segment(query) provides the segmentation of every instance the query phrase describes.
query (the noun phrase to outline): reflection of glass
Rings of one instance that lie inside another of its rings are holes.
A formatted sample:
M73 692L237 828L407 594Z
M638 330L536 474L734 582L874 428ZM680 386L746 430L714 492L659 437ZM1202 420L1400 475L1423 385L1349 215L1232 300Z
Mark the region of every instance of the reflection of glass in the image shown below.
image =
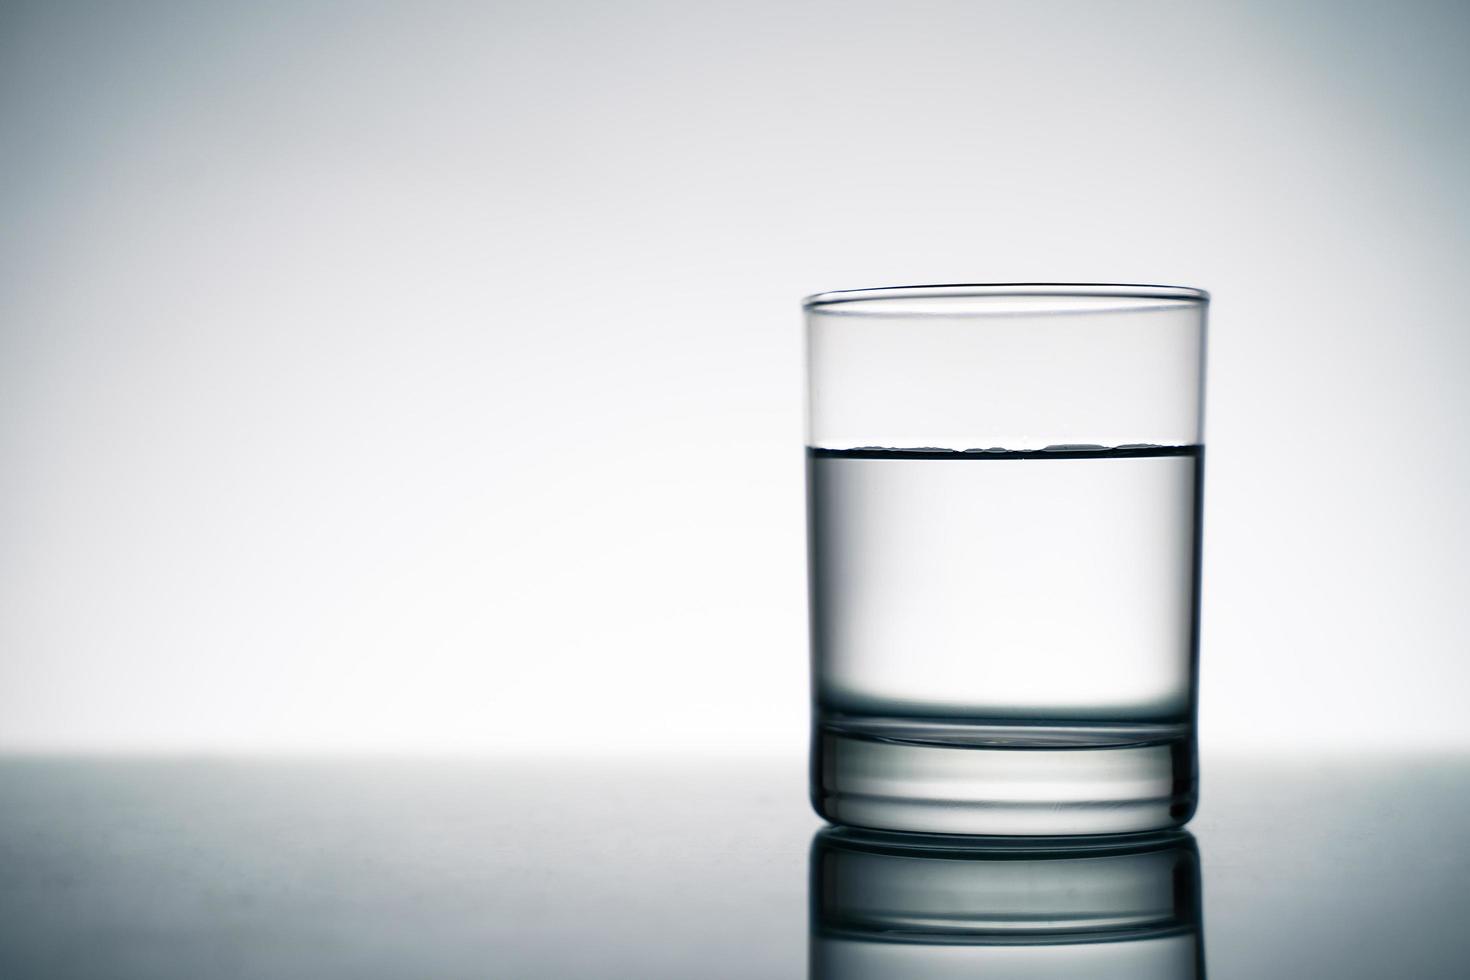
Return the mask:
M1198 852L1193 837L1184 831L1084 839L1044 838L1017 839L933 837L827 828L814 837L810 861L810 980L945 980L962 977L1011 978L1127 978L1131 980L1190 980L1204 976Z

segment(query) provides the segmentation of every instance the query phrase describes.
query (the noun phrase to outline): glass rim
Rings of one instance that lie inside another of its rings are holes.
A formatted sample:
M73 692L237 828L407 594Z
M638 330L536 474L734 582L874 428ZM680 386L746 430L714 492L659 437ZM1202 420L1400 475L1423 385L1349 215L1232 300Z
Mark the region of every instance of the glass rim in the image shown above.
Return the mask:
M984 316L987 310L956 311L951 301L969 299L1011 299L1022 301L1033 312L1062 312L1066 301L1124 301L1124 309L1145 309L1190 304L1207 305L1210 298L1208 291L1191 287L1145 284L1071 283L973 283L896 286L820 292L803 298L803 309L810 312L845 313L856 315L893 315L893 311L884 309L890 304L910 306L900 315ZM851 304L860 304L871 309L866 314L856 309L831 309ZM1047 300L1063 300L1063 306L1047 310ZM932 310L922 309L928 301L936 301ZM1089 312L1105 312L1095 306ZM1127 301L1140 301L1137 306Z

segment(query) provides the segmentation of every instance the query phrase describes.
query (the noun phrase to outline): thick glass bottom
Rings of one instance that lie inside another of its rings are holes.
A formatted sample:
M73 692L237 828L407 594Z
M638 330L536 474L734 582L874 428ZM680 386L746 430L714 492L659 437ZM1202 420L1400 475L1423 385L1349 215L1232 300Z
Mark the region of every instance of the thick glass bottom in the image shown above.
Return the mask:
M926 719L842 715L824 718L815 730L812 759L812 798L817 814L832 822L857 827L914 833L1019 836L1133 833L1179 827L1192 817L1197 799L1195 748L1192 725L1059 723L995 724Z

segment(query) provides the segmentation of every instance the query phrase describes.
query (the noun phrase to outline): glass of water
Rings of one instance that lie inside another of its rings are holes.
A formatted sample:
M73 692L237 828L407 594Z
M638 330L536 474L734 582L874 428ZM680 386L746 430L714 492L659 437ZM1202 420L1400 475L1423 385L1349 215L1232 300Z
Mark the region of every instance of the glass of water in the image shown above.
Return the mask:
M947 834L1050 835L1129 833L1179 826L1192 816L1198 792L1195 739L1206 292L1178 287L1044 284L931 286L833 292L808 298L808 487L813 690L812 797L819 815L836 823L886 830Z

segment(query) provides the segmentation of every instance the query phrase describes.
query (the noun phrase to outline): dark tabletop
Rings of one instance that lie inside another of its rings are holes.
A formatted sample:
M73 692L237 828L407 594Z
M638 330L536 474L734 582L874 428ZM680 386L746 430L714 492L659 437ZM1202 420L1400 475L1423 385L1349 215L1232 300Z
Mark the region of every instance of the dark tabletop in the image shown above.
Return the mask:
M820 823L807 808L801 760L657 759L350 760L13 758L0 761L0 977L256 978L495 977L804 977L809 969L809 857ZM1211 977L1470 977L1470 757L1338 757L1205 759L1201 813L1189 827L1200 856L1204 961Z

